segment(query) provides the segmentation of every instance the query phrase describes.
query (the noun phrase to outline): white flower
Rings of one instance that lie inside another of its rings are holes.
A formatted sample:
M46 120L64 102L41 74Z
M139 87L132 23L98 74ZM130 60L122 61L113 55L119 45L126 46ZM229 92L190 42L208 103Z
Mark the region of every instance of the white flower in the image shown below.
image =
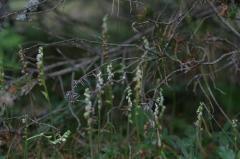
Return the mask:
M233 119L232 122L232 127L235 128L236 128L238 124L238 120L237 119Z
M126 99L128 103L128 109L127 107L128 115L128 119L131 124L132 122L132 113L131 115L133 105L131 97L132 95L132 91L130 87L131 86L127 86L127 94Z
M91 126L91 122L92 120L91 115L93 112L94 111L93 108L92 104L91 99L89 88L86 88L84 93L85 99L85 101L84 99L86 106L85 104L85 109L84 118L88 120L87 121L89 127Z
M112 71L112 63L110 63L107 67L108 81L111 81L113 79L114 75L114 73Z
M201 129L201 123L203 115L203 109L204 103L200 103L200 104L197 110L197 121L195 123L196 126Z
M97 80L96 85L97 90L101 90L103 83L102 73L100 70L97 74L96 78L97 76Z

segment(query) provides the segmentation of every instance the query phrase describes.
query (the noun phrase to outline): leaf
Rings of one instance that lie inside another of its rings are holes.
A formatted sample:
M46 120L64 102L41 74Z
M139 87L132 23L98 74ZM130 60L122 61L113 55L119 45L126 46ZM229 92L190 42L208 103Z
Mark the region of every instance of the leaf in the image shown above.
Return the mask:
M46 92L42 91L41 93L42 93L47 100L48 100L48 94Z
M235 154L232 149L229 148L225 146L223 146L219 147L219 149L217 151L218 154L221 159L235 159Z
M230 19L235 19L238 13L239 8L237 6L234 6L230 7L230 8L227 14Z
M238 151L236 158L236 159L240 159L240 151Z
M0 159L5 159L5 157L4 156L0 156Z

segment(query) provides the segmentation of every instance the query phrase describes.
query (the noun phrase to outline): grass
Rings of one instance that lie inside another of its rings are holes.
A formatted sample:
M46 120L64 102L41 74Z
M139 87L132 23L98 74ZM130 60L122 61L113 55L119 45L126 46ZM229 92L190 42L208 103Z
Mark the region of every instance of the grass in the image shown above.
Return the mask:
M102 8L93 13L98 7L94 1L89 2L82 16L96 26L86 29L95 32L97 37L89 37L89 39L75 39L79 34L88 37L88 31L78 32L82 25L71 19L71 14L66 14L80 2L71 1L66 8L58 18L50 23L59 25L56 31L62 34L46 31L50 24L44 24L41 18L34 24L43 28L44 34L41 29L35 30L31 23L26 28L24 36L17 31L15 26L8 26L5 31L0 32L0 40L4 39L0 46L0 94L4 97L0 97L0 158L58 158L121 159L204 159L240 159L240 154L238 92L238 49L234 47L236 39L221 26L218 21L212 18L213 22L208 19L195 20L190 15L186 15L176 23L163 23L177 16L175 10L183 11L185 3L181 3L180 9L169 0L167 13L173 13L170 17L158 15L157 4L168 5L164 2L138 3L132 0L130 13L124 12L129 9L128 2L115 1L115 5L119 6L118 14L105 14ZM107 11L112 11L110 2L104 1L103 5ZM138 12L140 5L147 5L146 11L151 13ZM90 16L100 16L95 22L86 16L90 12ZM88 9L94 2L93 9ZM35 15L36 19L42 15ZM48 21L52 19L45 16ZM18 8L19 3L13 8ZM44 42L32 42L31 40ZM19 58L15 52L19 52Z

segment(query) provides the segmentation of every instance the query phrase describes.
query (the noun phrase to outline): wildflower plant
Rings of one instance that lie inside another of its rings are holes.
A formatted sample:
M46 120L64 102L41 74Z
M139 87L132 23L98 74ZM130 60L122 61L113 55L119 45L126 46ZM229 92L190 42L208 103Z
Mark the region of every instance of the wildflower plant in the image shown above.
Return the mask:
M93 106L91 101L91 97L90 93L89 88L86 88L84 94L85 98L84 101L86 105L85 106L84 118L88 121L87 122L88 127L91 127L93 120L92 116L94 111Z
M113 82L113 80L112 82L114 75L113 70L112 63L111 63L107 65L107 79L110 83L112 86Z
M20 60L20 61L22 65L22 71L21 69L22 74L27 74L27 67L28 63L25 59L25 56L21 48L20 51L18 53ZM39 67L41 67L40 65Z
M43 48L41 45L38 49L38 53L36 57L36 59L37 63L36 63L38 71L38 77L39 85L42 86L43 86L44 90L43 92L42 90L42 93L49 103L51 106L51 104L48 91L47 88L45 77L44 66L43 57L44 55Z
M93 135L92 128L93 120L94 108L91 100L91 96L89 88L86 88L84 94L85 100L84 98L85 108L84 117L87 121L88 130L89 140L91 148L91 156L93 159Z
M102 20L102 40L102 49L101 64L103 65L102 70L102 72L104 76L107 74L107 80L111 80L113 78L112 67L111 63L107 65L105 64L108 63L110 61L109 56L108 39L108 29L109 31L108 24L108 15L105 15ZM102 105L106 106L107 108L111 108L112 106L114 95L113 96L112 85L112 81L108 81L110 82L110 85L106 85L102 94L103 99L102 100Z
M39 47L38 49L38 53L36 57L37 65L38 71L39 71L38 75L39 85L44 85L45 83L44 67L43 58L43 54L44 56L43 51L43 47Z
M102 71L100 70L99 70L96 76L96 84L97 98L98 111L99 119L100 117L100 111L102 107L102 94L104 93L104 89L102 89L104 82L102 75Z
M68 130L62 135L61 135L56 139L52 141L50 139L50 143L52 143L54 145L58 144L62 144L66 142L69 137L71 133L71 132L72 131Z
M159 108L157 109L161 108L160 112L156 113L155 114L155 119L156 119L159 118L157 119L162 119L165 111L166 107L164 104L164 97L162 92L164 91L161 89L160 88L159 96L156 101L156 108Z
M127 94L126 99L128 104L127 109L128 122L131 123L133 123L132 114L133 103L132 100L132 91L130 87L131 86L127 86Z
M197 119L195 123L195 126L200 130L202 130L202 126L203 114L204 103L201 102L198 108L196 114L197 112Z
M126 82L127 77L126 76L125 66L122 62L121 64L121 68L120 72L121 74L120 79L122 84L124 84L125 80Z
M140 103L141 105L141 101L142 85L142 77L143 75L141 67L138 65L136 71L135 76L133 80L135 83L134 92L135 90L135 97L134 102L137 108L139 109L141 108ZM138 115L138 112L136 111L137 114L135 115Z
M236 149L237 149L238 141L239 137L238 124L239 126L238 119L233 119L232 121L232 125L231 123L233 131L234 141Z
M154 122L152 122L153 126L154 127L156 128L157 140L157 146L160 147L162 146L161 133L162 129L161 120L163 117L164 111L165 113L166 106L164 104L164 98L162 93L162 89L160 89L159 94L159 95L156 100L154 110L153 109Z
M197 114L197 119L195 123L196 129L196 142L198 146L200 151L203 152L202 138L202 134L203 128L202 126L204 121L203 115L204 109L205 104L202 102L200 102L200 106L199 104L198 108L196 112Z
M102 75L102 72L103 71L99 70L96 76L96 87L97 91L101 91L104 89L102 89L104 82Z
M57 139L56 136L54 140L53 137L54 136L49 135L44 134L46 133L40 133L31 137L27 138L26 142L27 140L28 142L35 139L42 137L46 138L50 143L54 145L61 144L65 143L70 136L71 134L71 132L72 131L68 130L62 135L57 135Z

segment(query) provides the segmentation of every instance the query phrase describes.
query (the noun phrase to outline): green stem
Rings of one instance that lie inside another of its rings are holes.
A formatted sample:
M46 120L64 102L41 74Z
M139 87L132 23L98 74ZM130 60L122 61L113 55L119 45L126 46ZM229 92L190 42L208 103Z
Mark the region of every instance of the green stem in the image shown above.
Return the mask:
M28 142L27 138L28 134L27 136L28 133L27 128L27 123L24 129L24 140L25 138L24 143L24 159L28 159Z
M92 131L92 130L90 126L89 128L89 137L90 147L91 159L95 158L94 157L93 146Z

